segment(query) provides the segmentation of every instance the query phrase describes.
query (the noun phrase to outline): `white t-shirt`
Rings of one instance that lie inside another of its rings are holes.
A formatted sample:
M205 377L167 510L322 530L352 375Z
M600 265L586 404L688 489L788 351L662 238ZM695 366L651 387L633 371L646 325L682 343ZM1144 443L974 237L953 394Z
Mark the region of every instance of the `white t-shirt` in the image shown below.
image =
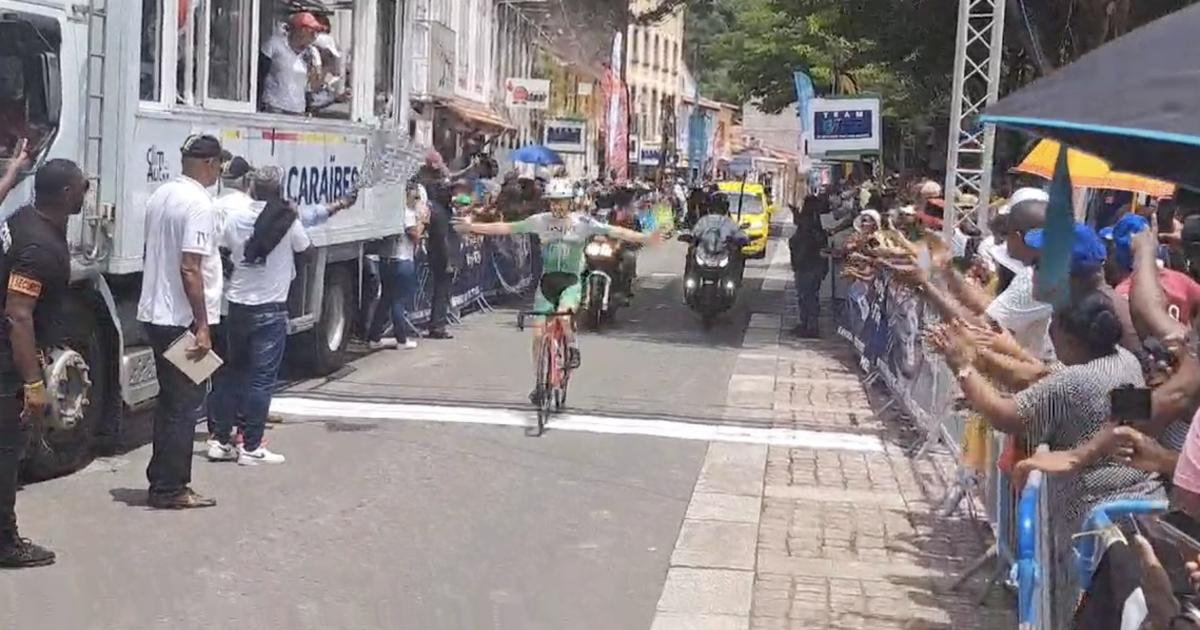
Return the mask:
M281 241L267 256L263 264L247 265L244 261L245 242L253 235L255 222L265 206L265 202L251 201L246 207L233 210L229 213L221 240L221 245L229 249L234 266L234 271L229 281L226 296L231 304L253 306L286 302L291 283L295 276L294 254L307 250L311 245L311 241L299 220L295 220Z
M1025 349L1038 358L1045 360L1054 360L1055 352L1049 336L1049 327L1054 307L1034 299L1034 268L1028 267L1017 273L1009 286L990 303L985 314L1002 327L1011 332L1015 340Z
M407 207L403 213L403 224L404 232L389 239L388 244L381 253L384 258L404 260L413 260L415 255L414 243L407 233L409 229L417 226L418 214L416 207Z
M310 63L319 64L319 56L310 48L298 53L290 45L286 35L276 33L262 47L261 52L271 60L270 70L264 81L263 102L267 105L290 113L303 114L306 110L305 98L308 88L308 71Z
M218 245L220 219L209 193L199 182L182 175L159 187L147 201L145 221L145 253L141 295L139 300L137 317L139 321L156 325L188 327L194 323L194 317L183 286L181 270L183 252L202 255L202 276L208 323L215 324L220 322L223 277Z

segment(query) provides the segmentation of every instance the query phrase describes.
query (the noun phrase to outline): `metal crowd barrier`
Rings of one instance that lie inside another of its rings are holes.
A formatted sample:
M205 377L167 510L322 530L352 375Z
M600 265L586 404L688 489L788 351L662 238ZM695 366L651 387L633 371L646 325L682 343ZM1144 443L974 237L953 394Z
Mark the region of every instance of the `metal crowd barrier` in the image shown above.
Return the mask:
M940 356L925 348L920 338L921 330L940 321L936 313L906 287L892 284L888 272L880 271L872 283L854 282L848 287L839 316L839 335L847 339L857 350L867 383L882 382L890 395L886 408L894 407L909 420L918 437L912 451L917 456L925 456L936 446L946 450L959 460L953 486L940 505L940 513L948 515L963 508L973 514L978 501L982 505L984 517L993 531L995 542L984 555L974 561L954 585L958 589L977 573L990 568L988 584L979 597L981 603L996 584L1003 584L1018 591L1021 629L1049 630L1052 626L1053 552L1048 506L1050 481L1037 472L1021 494L1020 506L1007 474L998 467L1006 436L989 429L985 444L974 446L987 454L981 470L965 460L962 445L967 436L969 413L954 407L961 394L956 381Z

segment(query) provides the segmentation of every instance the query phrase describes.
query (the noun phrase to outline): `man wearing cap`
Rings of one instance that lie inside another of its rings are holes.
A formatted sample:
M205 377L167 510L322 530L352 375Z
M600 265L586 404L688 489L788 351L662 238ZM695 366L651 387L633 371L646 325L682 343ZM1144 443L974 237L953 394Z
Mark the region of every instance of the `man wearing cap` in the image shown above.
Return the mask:
M209 135L193 135L182 145L182 175L160 186L147 201L145 217L145 261L137 318L145 325L153 349L160 388L154 422L152 456L147 471L150 505L155 508L174 509L209 507L216 502L191 491L192 440L196 421L206 414L208 381L196 384L163 355L168 348L185 333L192 332L194 341L187 350L189 358L200 359L212 351L211 326L220 322L223 277L218 245L220 219L208 189L219 180L222 150L219 140Z
M1104 294L1111 300L1122 328L1121 345L1140 357L1144 351L1132 322L1128 301L1119 298L1105 280L1104 270L1107 257L1107 250L1103 240L1090 226L1076 222L1073 226L1069 276L1069 295L1081 295L1095 290ZM1044 230L1039 228L1028 232L1025 236L1026 244L1040 255L1044 245L1045 235ZM1039 286L1040 280L1035 272L1034 296L1043 296L1048 292L1046 287Z
M1150 223L1143 217L1136 214L1126 214L1114 226L1101 230L1101 235L1111 241L1113 254L1107 265L1108 279L1117 294L1128 300L1133 280L1134 257L1131 247L1132 237L1141 231L1150 229ZM1189 326L1200 312L1200 285L1187 274L1163 267L1160 262L1157 271L1157 279L1167 301L1167 311L1175 320Z
M321 88L321 57L313 45L318 34L324 32L325 28L311 12L298 12L290 16L285 32L275 34L262 46L261 53L269 62L261 98L263 111L302 115L307 111L307 94Z

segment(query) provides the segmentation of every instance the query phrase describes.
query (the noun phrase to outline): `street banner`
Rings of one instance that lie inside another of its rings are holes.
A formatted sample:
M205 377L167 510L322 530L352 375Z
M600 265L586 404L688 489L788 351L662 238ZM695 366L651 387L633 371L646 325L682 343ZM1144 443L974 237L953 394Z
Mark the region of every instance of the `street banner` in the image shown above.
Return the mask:
M628 104L624 86L617 73L610 68L605 70L603 85L605 108L606 166L609 171L615 174L617 181L628 178L629 150L628 143L627 112Z
M811 105L812 101L815 97L815 90L811 79L804 71L793 71L798 107L798 114L802 123L802 129L808 129L810 124L811 116Z

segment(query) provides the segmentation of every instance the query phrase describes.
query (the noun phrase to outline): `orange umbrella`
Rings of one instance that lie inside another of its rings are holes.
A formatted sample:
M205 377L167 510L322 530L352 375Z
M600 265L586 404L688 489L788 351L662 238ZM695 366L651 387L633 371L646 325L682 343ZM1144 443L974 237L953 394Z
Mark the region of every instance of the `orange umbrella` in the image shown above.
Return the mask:
M1174 183L1125 172L1114 171L1108 162L1097 156L1074 149L1068 149L1068 167L1073 187L1117 190L1148 194L1153 197L1168 197L1174 194L1176 187ZM1038 176L1047 179L1052 179L1060 146L1055 140L1042 139L1017 167L1013 167L1014 171Z

